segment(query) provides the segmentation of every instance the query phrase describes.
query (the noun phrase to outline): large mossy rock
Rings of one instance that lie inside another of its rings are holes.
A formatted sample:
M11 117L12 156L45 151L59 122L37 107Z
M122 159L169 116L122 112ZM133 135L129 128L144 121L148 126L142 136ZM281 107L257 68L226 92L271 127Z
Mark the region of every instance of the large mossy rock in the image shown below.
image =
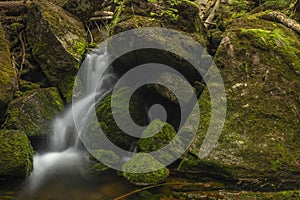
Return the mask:
M13 130L0 130L0 177L19 177L23 178L27 177L30 173L33 167L33 151L29 141L25 133L21 131Z
M300 38L297 34L280 24L258 19L254 16L235 20L228 28L216 54L215 59L223 78L227 96L227 116L224 128L218 142L208 156L202 159L198 159L199 150L210 120L210 97L206 89L199 100L201 112L206 113L201 116L200 130L195 144L191 147L190 152L182 162L179 168L181 171L197 173L201 172L235 179L254 180L254 183L258 179L273 180L275 185L280 184L280 180L286 180L284 187L288 187L294 182L299 185L300 159L300 151L299 147L300 137L300 106L299 102L300 92Z
M48 136L51 131L51 121L63 108L63 102L60 97L58 90L55 88L47 88L43 89L38 89L27 92L23 96L12 101L7 111L7 118L4 126L9 129L13 129L22 130L27 134L29 138L43 137Z
M97 108L97 115L98 121L96 122L90 121L88 126L89 130L88 133L93 133L99 125L110 141L124 149L127 150L139 139L129 135L122 130L118 126L115 121L113 115L117 115L123 119L126 123L127 118L123 111L125 107L126 101L126 96L128 95L129 89L127 88L122 88L115 92L113 96L112 94L107 95L99 104ZM145 107L142 97L138 94L134 94L130 99L129 110L132 119L137 125L141 126L145 126L147 123L147 119ZM111 102L113 99L116 103L113 108ZM114 111L112 113L112 108Z
M15 89L16 91L17 85L17 77L15 69L13 67L11 60L9 48L9 44L5 37L5 34L0 23L0 120L2 120L3 116L4 115L7 108L9 102L12 100Z
M143 153L137 153L131 160L124 164L122 168L123 172L123 176L132 183L138 185L151 185L164 182L169 175L169 170L159 162L152 157L151 155ZM153 170L151 172L139 173L140 172L144 170L145 169Z
M76 73L77 73L82 56L85 51L86 41L85 42L86 35L83 24L75 17L68 13L60 7L43 0L41 1L35 1L30 3L28 7L27 22L27 30L28 40L32 48L32 53L36 61L40 66L48 79L55 86L57 86L67 100L67 102L71 100L73 85Z

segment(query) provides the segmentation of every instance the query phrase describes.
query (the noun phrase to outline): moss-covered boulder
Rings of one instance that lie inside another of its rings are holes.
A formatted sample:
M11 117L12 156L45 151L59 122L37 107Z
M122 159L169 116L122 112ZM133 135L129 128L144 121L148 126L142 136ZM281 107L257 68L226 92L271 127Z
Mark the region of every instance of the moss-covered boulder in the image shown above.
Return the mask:
M176 132L173 127L169 124L161 121L157 119L153 121L152 121L142 135L143 137L138 141L138 145L143 152L149 152L156 151L163 148L164 147L169 144L172 139L176 136Z
M125 133L119 128L114 119L113 114L117 115L126 121L127 118L123 112L126 102L126 97L129 91L128 88L123 88L115 92L114 95L110 94L101 102L97 108L97 114L98 120L102 129L110 141L126 150L127 150L139 139ZM142 97L138 94L134 94L130 100L129 111L131 115L132 119L137 125L141 126L145 126L147 123L147 118L144 103ZM99 126L99 124L90 124L91 131L94 126ZM116 102L114 107L112 108L111 101L113 100ZM114 114L112 111L114 108Z
M74 80L83 54L85 52L86 40L85 42L86 35L83 24L75 17L68 13L60 7L53 4L47 1L41 0L43 1L36 1L32 2L28 5L27 24L27 30L28 40L32 48L32 53L36 61L40 66L48 79L55 86L57 86L67 100L70 101L71 99Z
M17 86L17 77L15 69L14 69L12 64L11 59L9 48L9 44L5 37L5 34L2 28L1 23L0 25L0 121L1 121L6 110L9 102L12 100L14 91L16 90Z
M46 88L44 89L38 89L27 92L23 96L12 101L7 111L7 118L5 122L4 126L9 129L15 129L24 131L28 136L29 138L42 137L48 136L51 131L51 121L63 108L63 102L60 97L58 90L55 88Z
M25 133L21 131L13 130L0 130L0 177L19 177L23 178L27 177L30 173L33 167L32 160L33 162L33 151L29 141Z
M300 125L299 120L300 106L299 102L300 90L300 76L299 72L300 66L300 37L294 32L280 24L258 19L254 15L249 17L235 20L228 28L216 54L215 59L223 78L227 96L227 116L224 128L218 142L208 156L202 159L197 157L210 120L210 98L207 90L202 94L200 100L200 108L203 113L197 139L190 149L190 153L182 162L179 169L186 172L202 172L230 178L249 180L277 180L274 184L280 184L280 180L286 180L299 184L300 156L299 144L300 140Z
M123 172L123 176L132 183L138 185L150 185L160 183L166 180L166 179L169 175L169 170L159 162L153 158L153 157L148 154L142 153L137 153L131 160L124 164L122 168ZM137 173L142 171L145 169L153 169L153 171L144 173Z

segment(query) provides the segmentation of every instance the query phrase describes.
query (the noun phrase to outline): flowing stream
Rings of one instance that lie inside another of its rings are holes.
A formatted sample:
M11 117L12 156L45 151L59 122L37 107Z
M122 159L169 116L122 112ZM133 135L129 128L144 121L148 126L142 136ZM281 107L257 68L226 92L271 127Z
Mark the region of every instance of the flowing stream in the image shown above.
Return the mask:
M86 198L88 197L80 196L71 197L69 193L67 198L62 194L68 191L66 188L71 182L72 187L79 185L81 189L84 188L83 183L85 167L89 161L87 153L82 146L77 130L80 130L80 127L75 127L75 120L80 125L84 125L88 119L89 110L94 109L95 102L94 99L95 97L100 99L110 91L115 82L115 77L111 70L109 71L105 71L110 58L105 48L98 48L88 54L81 67L87 68L89 70L84 70L86 74L80 74L80 79L87 83L83 87L83 93L77 100L73 101L73 105L68 107L62 114L56 117L53 122L53 133L50 138L49 145L46 152L42 153L37 152L34 156L33 161L34 167L33 171L24 186L21 193L21 199L28 197L28 195L34 196L42 190L47 190L49 198L53 198L49 194L49 190L54 190L58 192L62 189L62 193L58 195L63 197L62 199ZM46 199L44 193L42 197L33 199ZM100 74L104 74L99 81L98 80ZM57 196L52 199L59 199ZM114 179L110 177L110 182ZM127 188L123 184L122 188ZM73 187L69 189L75 191ZM92 194L90 190L87 194ZM73 115L75 111L77 114ZM86 181L85 186L88 184ZM94 93L96 90L96 96Z

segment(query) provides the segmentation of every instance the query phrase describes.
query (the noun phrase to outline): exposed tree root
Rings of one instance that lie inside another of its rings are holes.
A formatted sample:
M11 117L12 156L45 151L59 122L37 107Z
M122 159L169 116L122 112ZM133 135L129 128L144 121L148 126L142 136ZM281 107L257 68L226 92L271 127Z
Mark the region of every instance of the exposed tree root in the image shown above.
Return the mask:
M290 18L284 14L280 12L276 11L273 11L261 16L260 18L263 19L270 21L272 21L280 23L296 32L296 33L300 34L300 24L296 21Z

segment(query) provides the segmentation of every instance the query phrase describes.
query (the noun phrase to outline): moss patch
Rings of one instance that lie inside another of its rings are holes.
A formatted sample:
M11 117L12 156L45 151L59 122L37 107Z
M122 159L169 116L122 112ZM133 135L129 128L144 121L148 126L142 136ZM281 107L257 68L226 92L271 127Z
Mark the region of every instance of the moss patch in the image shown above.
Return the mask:
M128 149L132 146L131 145L137 141L137 138L130 136L122 131L118 126L113 118L113 114L120 116L125 116L121 109L125 106L126 101L125 96L130 91L126 88L123 88L116 92L114 97L111 93L101 102L97 108L97 116L101 127L104 132L110 141L118 145L123 148ZM144 108L143 101L140 95L136 94L131 97L130 102L129 108L132 119L139 125L146 125L147 121L146 113ZM114 108L115 112L112 112L111 103L112 99L118 99L118 101L115 101L116 103ZM94 124L94 126L98 126L98 124ZM125 120L127 119L124 117L122 118ZM93 127L93 124L89 125ZM121 97L124 96L124 98Z
M31 171L33 167L32 162L33 151L29 141L25 133L21 131L13 130L1 130L0 133L0 176L9 177L27 177Z
M149 152L156 151L160 149L169 144L172 139L176 136L176 132L173 127L169 124L165 122L161 122L161 121L157 119L152 122L151 123L143 133L142 136L147 138L142 138L138 141L138 145L144 153L145 152ZM161 126L161 130L157 132Z
M131 160L124 164L123 168L122 168L124 172L123 173L124 177L128 179L131 183L133 183L137 185L149 185L159 183L164 181L169 175L169 170L164 166L153 158L153 157L148 154L140 153L136 154ZM149 169L153 169L154 171L146 173L133 173L144 169L146 168ZM158 168L160 168L158 170L154 170ZM129 173L125 171L130 171L130 173Z

